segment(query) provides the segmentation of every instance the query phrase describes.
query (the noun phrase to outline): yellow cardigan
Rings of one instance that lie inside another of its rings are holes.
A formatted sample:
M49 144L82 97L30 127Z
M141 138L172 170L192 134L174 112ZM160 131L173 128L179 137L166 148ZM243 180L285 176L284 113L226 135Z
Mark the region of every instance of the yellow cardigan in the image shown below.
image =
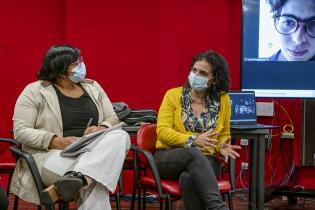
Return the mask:
M185 144L188 138L193 135L198 135L198 133L193 133L186 130L183 123L181 116L182 108L181 98L182 94L182 87L178 87L169 90L166 92L159 110L157 124L157 138L156 149L168 149L172 148L185 147ZM214 152L210 153L205 150L202 150L204 154L214 155L216 151L219 151L221 143L225 141L230 135L230 118L231 112L230 99L227 93L222 93L220 97L220 108L219 115L216 127L214 131L218 133L218 135L214 137L218 140L216 149L209 148Z

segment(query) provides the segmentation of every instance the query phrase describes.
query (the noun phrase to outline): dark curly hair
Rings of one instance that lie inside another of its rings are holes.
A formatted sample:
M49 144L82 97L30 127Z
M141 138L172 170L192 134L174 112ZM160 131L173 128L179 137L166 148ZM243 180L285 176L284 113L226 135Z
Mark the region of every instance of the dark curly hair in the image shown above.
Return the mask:
M213 75L211 75L215 78L216 82L213 86L207 88L207 92L209 97L212 99L218 100L220 99L220 95L222 92L227 93L229 90L230 79L229 74L229 68L227 63L223 56L222 56L218 53L211 50L209 50L196 55L192 60L192 66L198 61L205 61L209 63L213 70ZM191 88L189 81L190 80L186 80L184 87L185 88Z
M281 14L281 12L282 8L287 1L288 0L266 0L267 4L270 6L271 10L271 11L273 14L273 16L274 18L280 16Z
M80 56L80 50L76 48L69 45L55 45L51 47L50 47L46 53L42 62L42 65L40 70L36 75L39 80L46 80L55 83L57 79L60 75L67 75L67 70L70 64L75 63L73 62L77 61Z

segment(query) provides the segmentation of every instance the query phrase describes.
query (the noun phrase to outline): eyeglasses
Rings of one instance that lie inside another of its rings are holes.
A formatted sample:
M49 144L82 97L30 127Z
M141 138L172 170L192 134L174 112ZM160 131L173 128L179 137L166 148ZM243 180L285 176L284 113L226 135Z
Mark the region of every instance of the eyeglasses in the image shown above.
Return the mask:
M79 67L80 68L82 63L84 62L83 57L81 56L77 59L78 60L72 63L73 64Z
M302 22L304 25L304 29L305 31L310 37L315 38L315 20L314 18L308 19L303 20L295 17L287 16L279 16L274 18L274 25L277 31L281 34L285 35L289 35L297 31Z
M74 65L80 68L82 64L84 61L82 56L81 56L74 62L70 64L73 65ZM67 69L68 72L72 73L74 68L72 69Z

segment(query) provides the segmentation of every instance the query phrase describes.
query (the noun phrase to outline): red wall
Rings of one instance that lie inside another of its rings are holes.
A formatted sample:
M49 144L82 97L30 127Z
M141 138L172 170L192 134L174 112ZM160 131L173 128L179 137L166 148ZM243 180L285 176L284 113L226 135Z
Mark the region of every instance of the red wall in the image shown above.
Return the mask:
M68 0L66 4L66 27L65 41L79 47L82 51L88 67L88 76L95 78L101 83L113 101L123 100L134 107L151 107L158 108L164 92L169 88L183 84L186 78L192 56L201 51L208 49L213 49L219 51L229 60L233 75L236 79L239 74L240 21L236 21L232 24L228 22L234 16L240 17L240 1L210 1L206 0L190 1L170 1L166 0L154 1L141 0L133 1L93 1L93 5L88 1ZM238 82L235 82L234 87L238 87ZM232 11L230 6L235 7Z
M0 0L0 71L2 75L0 85L1 94L0 99L0 136L8 137L12 126L12 113L16 99L26 84L37 79L35 75L39 68L45 51L54 43L68 43L80 48L84 57L89 77L97 80L103 87L112 101L125 101L133 108L158 108L166 90L171 87L182 85L186 78L192 57L197 53L209 49L216 50L226 57L231 69L232 89L239 89L240 81L241 0L160 0L110 1L96 0L92 1L80 0L38 0L22 1ZM294 152L295 164L300 165L301 117L301 100L280 100L280 104L285 107L294 120L295 130ZM276 166L274 181L281 180L286 171L285 167L278 167L282 163L280 151L288 151L292 148L289 142L284 142L280 149L279 138L273 138L273 148L266 155L266 161ZM303 177L313 177L314 170L302 170L303 178L297 177L299 183L311 184L310 178L304 181ZM276 111L276 123L283 125L287 123L286 117L281 111ZM266 184L270 183L271 171L270 167L266 163ZM245 149L241 157L240 162L245 160ZM272 122L270 118L258 120L265 122ZM6 155L1 159L9 159ZM287 154L285 162L289 159Z

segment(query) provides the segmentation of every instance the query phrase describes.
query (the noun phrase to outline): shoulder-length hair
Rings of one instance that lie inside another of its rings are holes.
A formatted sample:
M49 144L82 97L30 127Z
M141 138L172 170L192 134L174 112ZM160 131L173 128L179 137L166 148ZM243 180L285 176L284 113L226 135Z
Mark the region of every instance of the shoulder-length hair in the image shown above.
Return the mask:
M55 83L57 79L60 75L67 75L68 66L76 61L77 61L80 56L80 50L76 48L69 45L55 45L51 47L50 47L46 53L43 59L41 68L37 74L38 75L36 75L39 80L46 80Z
M227 93L229 90L230 79L229 74L229 68L227 63L225 59L218 53L211 50L200 53L192 59L192 66L198 61L205 61L209 63L213 70L213 76L216 83L210 87L207 88L207 93L210 99L214 99L218 101L219 101L220 97L220 94L223 92ZM184 88L191 88L188 78L184 84Z

